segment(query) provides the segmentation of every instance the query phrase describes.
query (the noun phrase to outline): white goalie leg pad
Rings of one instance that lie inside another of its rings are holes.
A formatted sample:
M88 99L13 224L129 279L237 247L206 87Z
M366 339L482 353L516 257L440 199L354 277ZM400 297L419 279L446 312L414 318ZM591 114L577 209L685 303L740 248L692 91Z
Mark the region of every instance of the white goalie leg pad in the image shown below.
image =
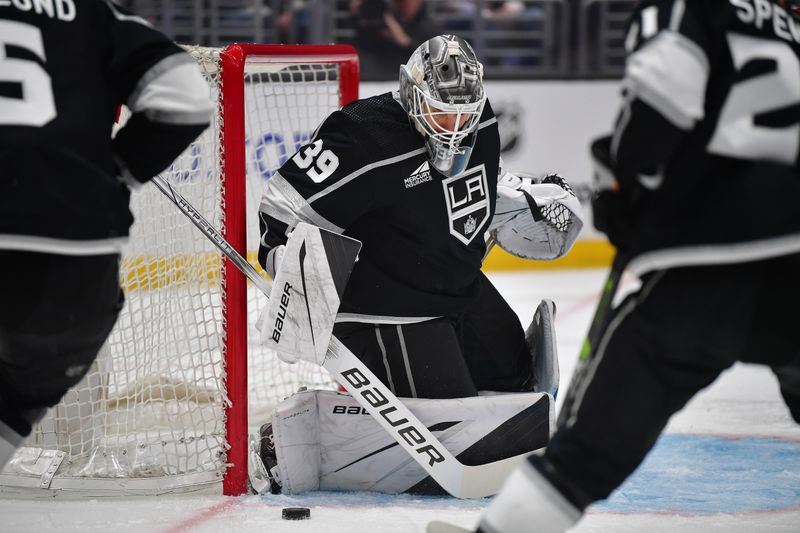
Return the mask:
M574 506L545 478L526 459L513 471L489 506L481 519L480 528L487 533L528 533L532 531L539 533L565 533L577 523L582 513Z
M281 402L274 411L272 418L274 443L277 459L278 476L281 484L281 491L287 494L310 491L319 489L320 467L320 447L317 396L321 391L303 391L292 396Z
M406 492L429 476L351 396L330 391L308 391L299 393L279 405L274 412L273 423L278 470L283 492L287 494L313 490L364 490L392 493ZM408 407L434 434L451 453L457 455L474 446L490 448L497 456L485 462L533 450L546 445L552 432L554 417L554 399L547 393L521 393L498 396L438 400L422 399L402 399ZM526 444L538 442L522 450L509 448L502 445L512 441Z
M543 299L535 311L533 319L526 332L525 339L530 349L533 363L534 391L539 392L547 392L555 398L559 389L560 372L557 352L556 335L554 326L556 309L554 302L548 299Z

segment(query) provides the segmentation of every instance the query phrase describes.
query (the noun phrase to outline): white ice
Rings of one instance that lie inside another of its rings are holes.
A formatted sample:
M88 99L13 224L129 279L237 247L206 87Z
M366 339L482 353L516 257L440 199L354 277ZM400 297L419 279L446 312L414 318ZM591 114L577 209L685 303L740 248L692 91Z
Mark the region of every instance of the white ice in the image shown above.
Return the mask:
M428 520L447 520L465 527L474 527L487 501L324 493L290 496L232 498L216 494L77 500L59 499L0 499L0 532L170 532L171 533L232 531L237 533L423 532ZM768 504L772 495L751 494L768 502L757 509L698 512L680 508L680 501L691 501L692 494L677 502L677 509L641 513L636 507L624 511L592 508L573 531L576 533L715 532L746 533L770 532L800 532L800 426L794 425L781 399L776 381L768 370L751 365L737 365L675 416L666 430L671 435L719 435L738 442L749 437L776 437L794 447L794 452L774 459L782 462L772 481L781 486L781 503L775 506ZM603 270L550 271L494 274L491 277L527 325L540 298L553 298L559 309L556 323L563 390L566 387L605 275ZM288 523L280 518L282 506L305 506L311 508L311 520ZM740 458L742 487L745 492L759 470ZM701 473L711 485L712 497L716 477L713 468ZM681 469L681 456L675 459L675 469Z

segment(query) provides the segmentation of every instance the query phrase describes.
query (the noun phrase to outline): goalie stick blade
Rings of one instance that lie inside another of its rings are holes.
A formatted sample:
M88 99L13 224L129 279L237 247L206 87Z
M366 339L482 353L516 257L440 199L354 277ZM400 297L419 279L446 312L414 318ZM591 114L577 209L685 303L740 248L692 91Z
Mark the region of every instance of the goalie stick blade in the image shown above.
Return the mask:
M488 497L496 494L512 470L530 454L525 453L490 463L472 466L465 465L456 459L412 412L336 337L332 336L327 355L323 365L352 396L441 487L454 497L467 499Z
M440 521L433 521L427 524L426 533L470 533L475 530L463 528L455 525Z

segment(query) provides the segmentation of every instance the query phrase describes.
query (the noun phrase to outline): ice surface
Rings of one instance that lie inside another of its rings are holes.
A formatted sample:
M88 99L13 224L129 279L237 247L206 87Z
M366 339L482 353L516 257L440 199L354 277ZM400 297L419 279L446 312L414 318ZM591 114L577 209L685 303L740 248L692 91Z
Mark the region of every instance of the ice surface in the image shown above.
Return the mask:
M651 456L609 500L593 507L573 531L577 533L648 533L671 532L724 533L800 532L800 426L794 425L780 397L776 381L767 369L749 365L738 365L725 373L715 384L692 400L685 410L674 417ZM376 532L380 533L423 532L428 520L446 520L469 528L476 523L486 502L363 493L311 493L306 495L232 498L211 494L87 500L51 499L38 500L0 499L0 532L138 532L337 533ZM495 274L490 276L527 326L541 297L553 298L558 308L556 327L564 393L606 272L599 270ZM310 521L282 521L281 508L287 506L311 507Z

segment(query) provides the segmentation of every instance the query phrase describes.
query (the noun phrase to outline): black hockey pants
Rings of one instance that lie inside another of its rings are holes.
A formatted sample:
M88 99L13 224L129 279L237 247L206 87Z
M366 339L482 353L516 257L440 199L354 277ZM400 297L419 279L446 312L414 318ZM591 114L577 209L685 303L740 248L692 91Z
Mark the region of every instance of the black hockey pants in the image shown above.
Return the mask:
M88 256L72 256L14 251L0 251L0 420L24 438L30 433L32 421L48 407L56 404L68 389L82 379L112 329L124 300L119 284L118 255Z
M458 317L447 317L411 324L380 324L350 323L336 324L334 334L357 356L398 396L442 399L475 396L479 390L518 392L531 390L532 380L531 355L525 343L524 332L516 314L488 280L482 277L483 282L474 304Z
M606 497L633 472L653 446L672 414L680 410L699 391L713 382L723 371L738 361L758 363L772 367L780 383L783 395L795 419L800 422L800 339L797 334L797 304L800 300L800 255L743 264L679 268L647 274L640 289L616 308L593 360L594 375L579 403L577 417L573 426L558 431L548 447L545 456L564 485L580 496L571 498L580 507Z

